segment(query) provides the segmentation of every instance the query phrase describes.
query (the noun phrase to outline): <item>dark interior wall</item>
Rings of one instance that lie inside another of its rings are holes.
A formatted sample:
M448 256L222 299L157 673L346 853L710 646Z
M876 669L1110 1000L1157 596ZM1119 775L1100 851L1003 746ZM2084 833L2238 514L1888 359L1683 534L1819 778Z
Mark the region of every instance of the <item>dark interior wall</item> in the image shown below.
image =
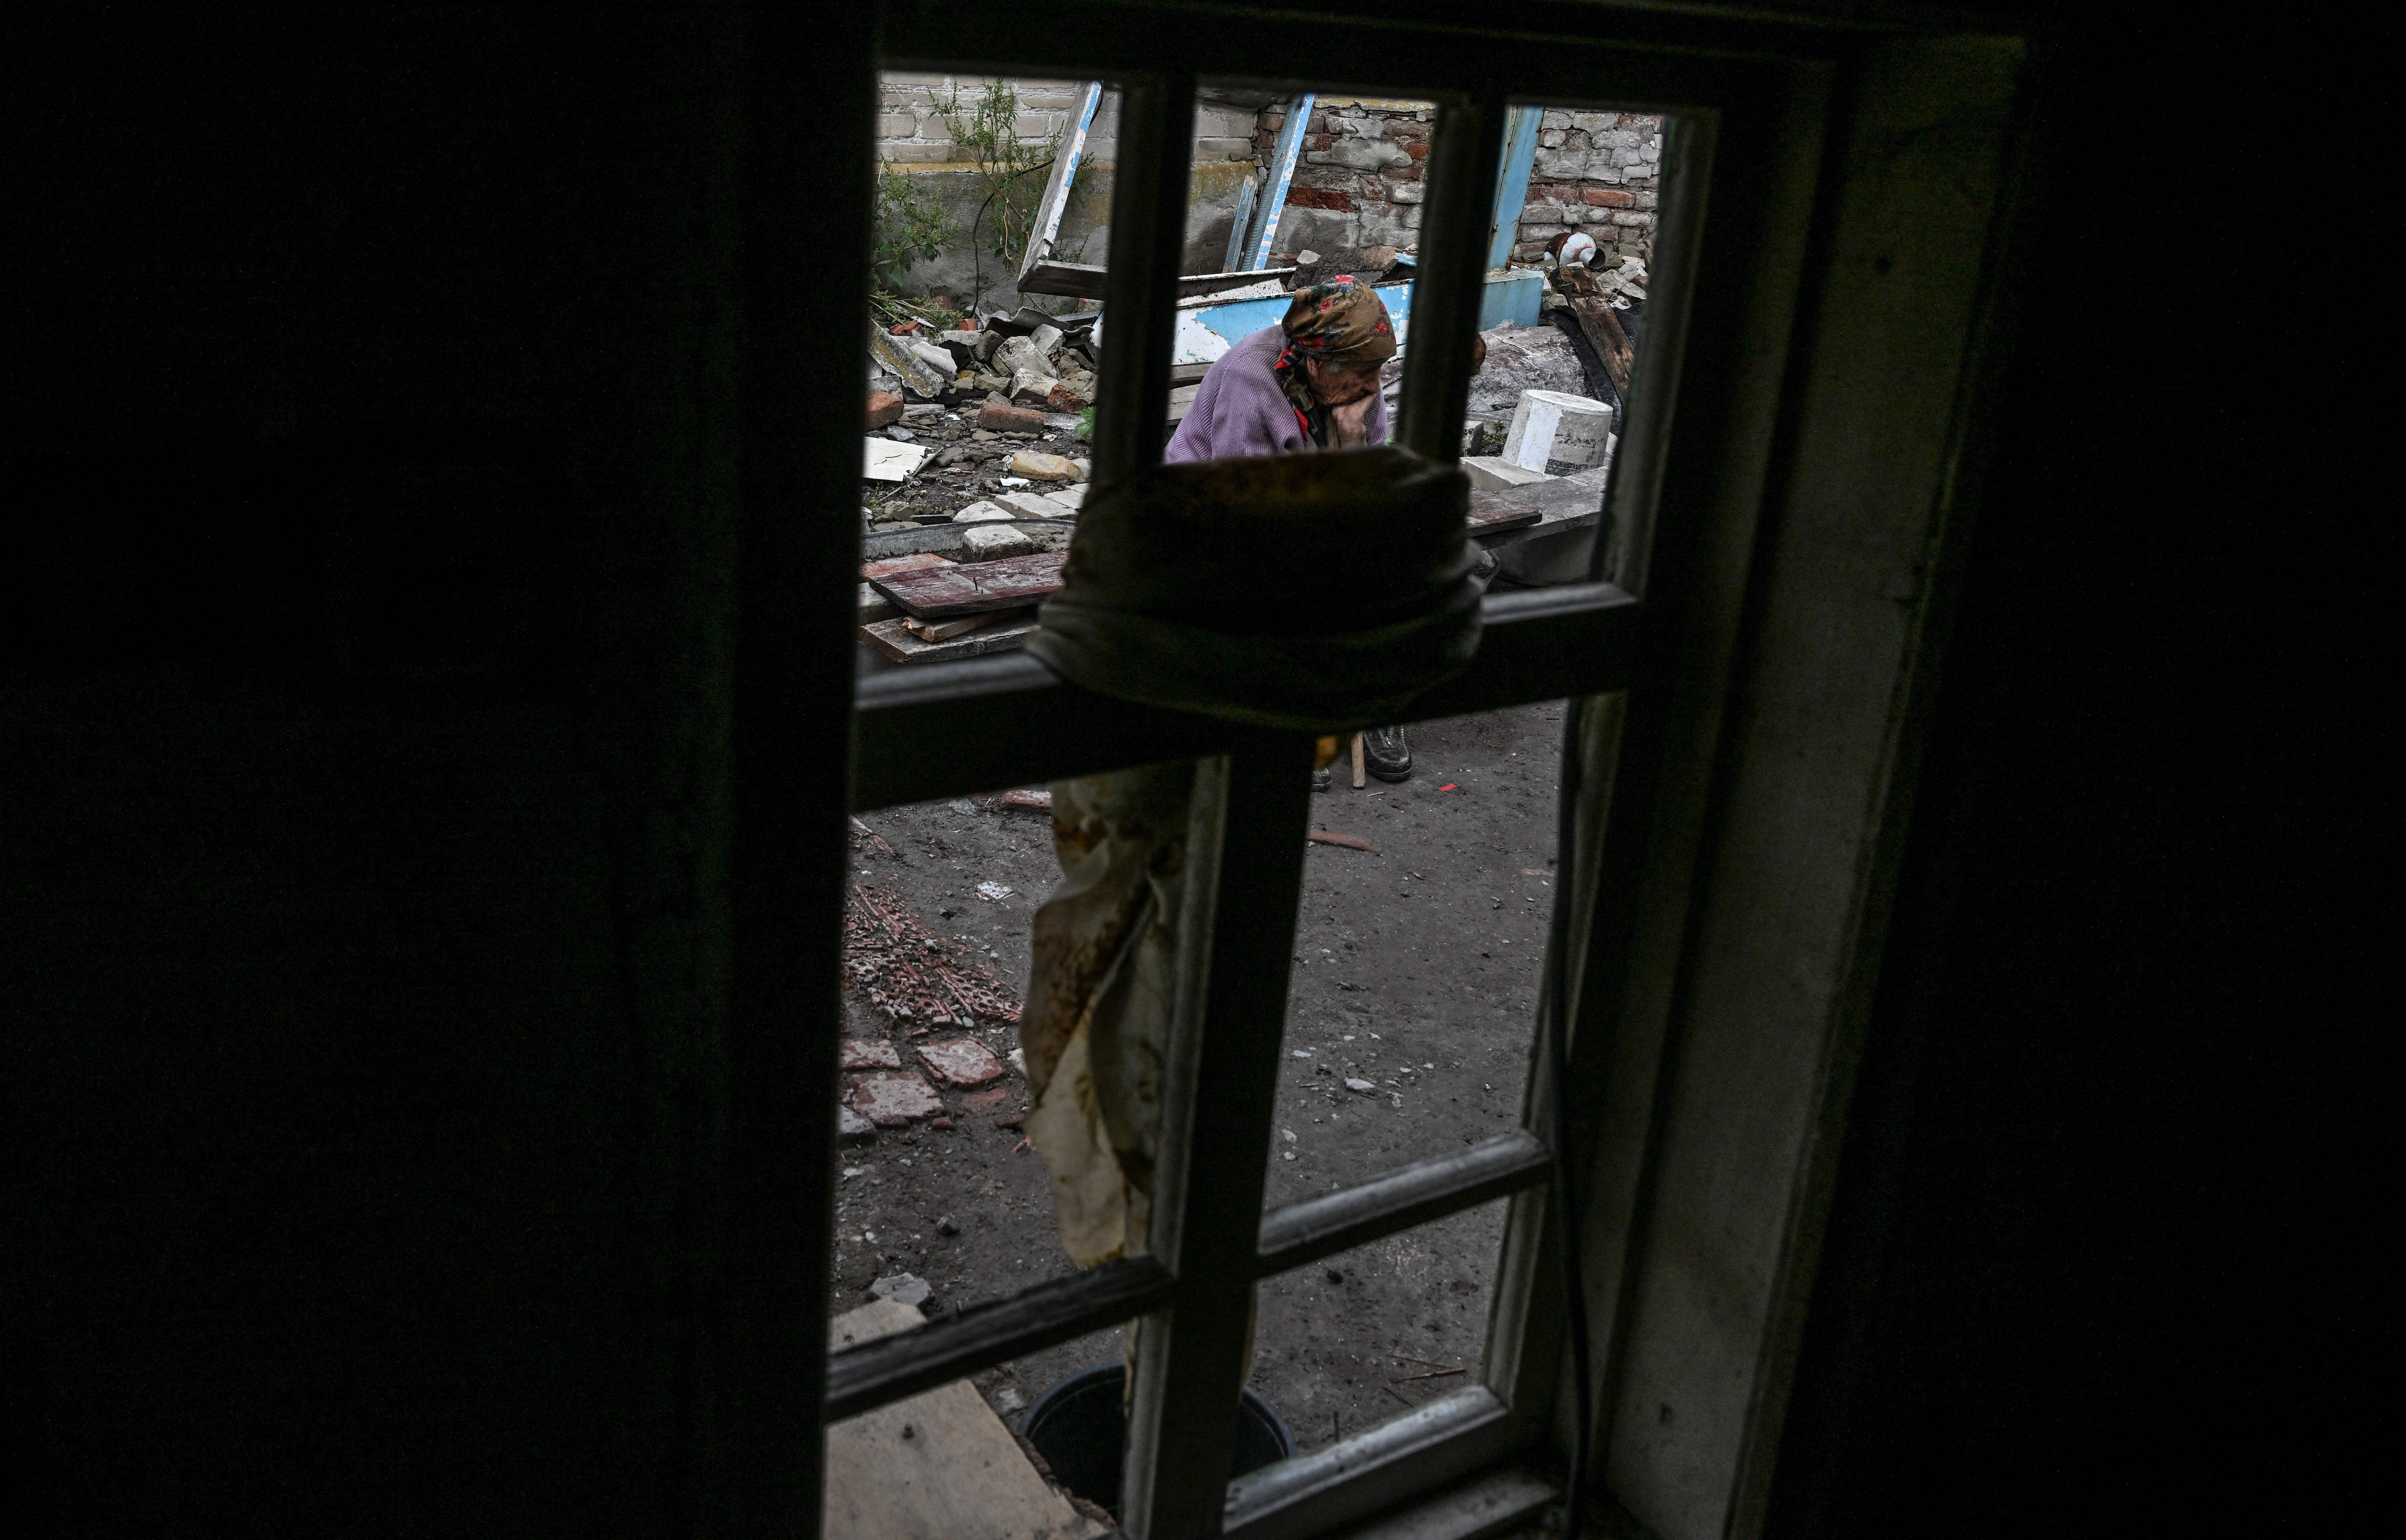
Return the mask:
M67 7L11 18L8 361L0 371L9 635L0 694L7 1167L0 1181L12 1498L74 1533L566 1532L658 1528L692 1479L696 1270L709 1254L686 1180L708 1157L723 1006L734 447L736 49L732 8L446 6L276 15Z
M2225 186L2282 185L2298 219L2282 249L2341 293L2359 228L2345 134L2306 134L2293 161L2266 144L2201 158L2188 127L2234 102L2297 100L2300 40L2259 21L2175 28L2061 10L2070 25L2050 48L2025 252L1968 569L1779 1467L1771 1532L1781 1535L2266 1533L2311 1526L2371 1399L2356 1381L2349 1226L2334 1210L2381 1116L2345 1089L2383 1033L2364 986L2380 954L2384 885L2367 834L2392 798L2356 779L2371 649L2355 631L2369 544L2336 473L2357 449L2325 388L2330 313L2303 296L2232 350L2229 258L2198 237L2197 214Z

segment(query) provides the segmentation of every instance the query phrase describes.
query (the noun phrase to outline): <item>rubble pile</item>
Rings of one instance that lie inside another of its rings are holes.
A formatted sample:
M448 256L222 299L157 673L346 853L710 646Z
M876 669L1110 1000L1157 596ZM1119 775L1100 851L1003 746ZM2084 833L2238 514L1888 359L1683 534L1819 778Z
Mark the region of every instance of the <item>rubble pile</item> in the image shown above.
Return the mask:
M1082 415L1095 399L1097 358L1094 328L1099 310L1057 318L1026 308L938 331L918 320L871 332L866 424L870 436L864 460L864 515L872 531L949 521L978 503L1019 496L1042 498L1085 479ZM1074 500L1063 507L1025 508L1012 516L1058 517L1075 511Z

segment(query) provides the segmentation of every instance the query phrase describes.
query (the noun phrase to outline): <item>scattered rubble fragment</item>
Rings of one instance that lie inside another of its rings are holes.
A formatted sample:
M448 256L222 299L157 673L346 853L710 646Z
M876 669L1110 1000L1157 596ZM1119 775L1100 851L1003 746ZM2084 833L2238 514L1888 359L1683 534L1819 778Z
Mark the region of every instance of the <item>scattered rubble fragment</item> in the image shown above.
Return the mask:
M1006 885L989 881L978 883L975 891L978 897L988 901L999 901L1012 896L1013 889Z
M1015 810L1050 812L1052 805L1052 794L1049 788L1021 788L1005 791L999 800L1002 808Z
M996 433L1021 432L1034 434L1044 431L1044 414L1039 411L991 400L980 408L977 425L980 429Z
M853 1109L880 1127L900 1127L919 1119L942 1115L945 1109L936 1092L919 1073L911 1070L870 1072L857 1076L846 1099Z
M1380 848L1374 842L1363 837L1314 828L1308 831L1308 841L1338 846L1362 851L1374 855L1380 854Z
M873 1138L875 1132L875 1124L848 1107L838 1104L839 1137L848 1142Z
M932 1288L925 1279L906 1272L876 1279L870 1286L870 1293L875 1297L891 1300L899 1304L914 1307L922 1305L932 1295Z
M1084 474L1076 461L1067 457L1036 451L1020 451L1012 455L1008 463L1011 473L1040 481L1073 482L1083 480Z
M866 479L882 482L899 483L906 480L925 463L931 453L927 449L880 436L866 438L863 474Z
M982 1086L1003 1077L1006 1071L1003 1063L985 1044L974 1038L963 1038L916 1046L915 1053L929 1072L945 1084L960 1088Z
M845 1070L899 1069L901 1066L898 1052L890 1042L881 1039L865 1039L847 1035L839 1038L839 1067Z
M1020 1008L1011 990L984 959L964 944L937 939L897 890L881 891L856 885L847 903L843 952L846 982L860 987L870 1002L894 1020L920 1026L974 1026L981 1020L1016 1024Z
M899 396L885 391L872 391L868 395L866 427L871 431L885 428L901 420L905 404Z
M1028 555L1036 552L1036 543L1026 533L1008 525L986 522L971 529L964 540L965 553L976 561L989 561Z

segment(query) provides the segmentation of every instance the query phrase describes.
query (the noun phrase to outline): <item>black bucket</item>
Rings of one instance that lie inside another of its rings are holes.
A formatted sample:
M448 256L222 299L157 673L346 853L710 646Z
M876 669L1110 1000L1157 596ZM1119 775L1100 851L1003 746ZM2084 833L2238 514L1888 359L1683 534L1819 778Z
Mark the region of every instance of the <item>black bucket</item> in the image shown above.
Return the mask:
M1037 1399L1022 1419L1022 1434L1042 1456L1058 1481L1073 1492L1119 1515L1125 1427L1123 1402L1125 1369L1119 1363L1085 1370L1053 1386ZM1232 1475L1241 1476L1290 1456L1295 1451L1292 1433L1274 1408L1249 1388L1242 1395Z

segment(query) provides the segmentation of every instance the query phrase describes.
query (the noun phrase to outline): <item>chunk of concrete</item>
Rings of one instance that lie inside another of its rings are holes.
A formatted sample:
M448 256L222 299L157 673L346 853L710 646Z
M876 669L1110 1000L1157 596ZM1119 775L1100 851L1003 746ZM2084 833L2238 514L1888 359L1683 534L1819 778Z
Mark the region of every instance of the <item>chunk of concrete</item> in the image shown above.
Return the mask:
M1008 520L1015 516L1008 508L998 505L997 502L982 500L964 507L953 516L953 522L972 523L998 520Z
M1003 516L1032 518L1057 519L1074 516L1076 508L1051 495L1029 492L1012 492L998 495L995 501L1010 511Z
M1531 389L1521 392L1501 457L1521 467L1542 473L1558 466L1567 470L1592 467L1604 459L1613 423L1612 407L1583 395L1553 390Z
M1498 328L1479 333L1486 346L1483 363L1471 379L1467 410L1476 414L1506 415L1515 411L1521 391L1535 389L1583 394L1588 387L1587 376L1568 338L1553 325Z
M1034 552L1036 545L1024 532L1006 525L982 523L971 526L964 537L965 551L972 560L991 560Z
M1532 471L1502 456L1465 457L1461 462L1471 482L1473 491L1503 491L1545 482L1554 479L1542 470Z
M1040 451L1023 450L1012 454L1008 463L1009 473L1027 477L1031 480L1069 483L1083 480L1083 474L1077 463L1066 457Z

